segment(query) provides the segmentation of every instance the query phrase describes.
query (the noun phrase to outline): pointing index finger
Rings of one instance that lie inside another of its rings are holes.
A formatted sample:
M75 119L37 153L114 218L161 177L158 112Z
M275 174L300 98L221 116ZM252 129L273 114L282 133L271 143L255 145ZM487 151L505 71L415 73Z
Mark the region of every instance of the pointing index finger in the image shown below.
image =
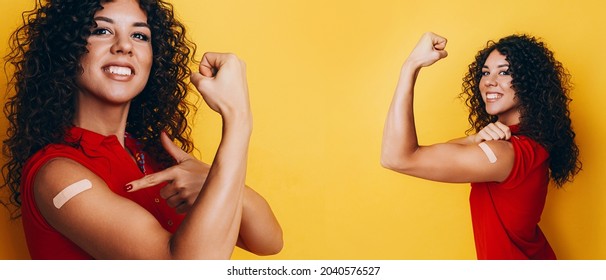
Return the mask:
M132 192L157 185L167 181L172 181L174 178L173 171L172 167L159 172L147 175L137 180L132 181L125 186L125 190L128 192Z

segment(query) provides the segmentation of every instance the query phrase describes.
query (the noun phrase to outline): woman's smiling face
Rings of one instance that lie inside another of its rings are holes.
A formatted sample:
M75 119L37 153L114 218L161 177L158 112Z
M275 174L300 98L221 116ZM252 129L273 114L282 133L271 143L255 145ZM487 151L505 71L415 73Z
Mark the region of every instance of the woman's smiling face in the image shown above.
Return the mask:
M507 125L511 125L519 123L520 116L519 107L519 102L516 96L516 92L512 87L512 77L509 69L510 65L505 56L495 49L490 53L485 62L482 69L482 77L479 84L479 88L484 102L487 113L491 115L495 115L499 117L499 121Z
M93 28L87 43L87 53L83 55L80 62L83 72L77 79L81 95L87 95L108 103L117 104L127 103L139 94L144 88L148 80L152 63L151 31L147 23L147 17L136 0L117 0L103 4L103 8L93 16L97 26Z

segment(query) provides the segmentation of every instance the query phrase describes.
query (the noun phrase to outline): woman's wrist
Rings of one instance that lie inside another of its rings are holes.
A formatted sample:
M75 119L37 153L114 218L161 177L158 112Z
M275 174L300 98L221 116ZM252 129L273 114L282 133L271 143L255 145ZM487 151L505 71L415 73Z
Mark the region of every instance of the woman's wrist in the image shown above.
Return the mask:
M422 67L421 64L421 63L415 61L409 58L403 63L402 68L402 72L412 72L412 73L416 72Z
M246 137L250 137L252 133L252 116L249 111L248 113L238 113L230 114L229 117L224 116L223 119L224 128L226 132L231 131L241 134Z

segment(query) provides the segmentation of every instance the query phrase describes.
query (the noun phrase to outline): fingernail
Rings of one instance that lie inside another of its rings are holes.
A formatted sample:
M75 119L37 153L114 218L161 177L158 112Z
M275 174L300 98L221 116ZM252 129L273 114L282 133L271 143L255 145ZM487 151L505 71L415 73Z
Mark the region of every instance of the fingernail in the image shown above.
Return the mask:
M132 190L133 186L130 184L128 184L124 187L125 191L129 191Z

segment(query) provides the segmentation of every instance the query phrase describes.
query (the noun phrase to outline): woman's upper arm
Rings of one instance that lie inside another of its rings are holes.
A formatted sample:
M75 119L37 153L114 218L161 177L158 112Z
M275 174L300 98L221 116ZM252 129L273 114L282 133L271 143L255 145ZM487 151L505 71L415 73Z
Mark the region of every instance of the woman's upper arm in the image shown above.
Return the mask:
M498 140L496 141L487 141L483 142L486 148L482 148L477 144L442 143L429 146L421 146L410 156L404 159L399 160L397 166L390 168L401 173L421 178L435 181L456 183L475 182L500 182L505 180L512 170L514 161L514 150L512 144L507 141ZM492 163L488 154L492 152L497 159Z
M170 241L170 235L149 212L135 203L112 192L103 180L86 168L74 161L64 158L57 158L46 163L37 173L34 184L34 195L38 208L49 224L95 258L100 259L162 259L170 257L169 245ZM81 191L69 199L60 207L52 203L55 196L67 187L83 180L91 181L91 188Z
M258 255L270 255L279 253L283 246L283 233L281 227L270 206L264 198L250 187L245 186L244 192L243 211L242 221L240 229L240 234L238 242L238 246L242 248Z

